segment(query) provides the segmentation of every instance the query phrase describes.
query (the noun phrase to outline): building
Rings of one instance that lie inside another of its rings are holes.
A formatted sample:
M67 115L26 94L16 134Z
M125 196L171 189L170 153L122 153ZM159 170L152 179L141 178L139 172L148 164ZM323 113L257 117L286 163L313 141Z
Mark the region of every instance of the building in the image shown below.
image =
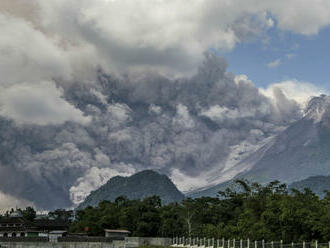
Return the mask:
M26 225L26 223L23 218L19 217L10 217L12 218L7 218L0 220L0 237L25 237L29 234L27 234L28 229Z
M67 235L67 231L50 231L48 237L50 242L57 242L59 238L64 237Z
M105 232L105 237L107 238L111 238L115 240L124 240L130 233L129 231L125 230L114 230L106 229L104 230Z
M62 221L45 219L37 219L31 222L26 220L21 217L9 217L0 219L0 237L8 238L15 237L49 237L50 234L57 235L57 237L60 233L62 237L65 235L68 229L68 223Z

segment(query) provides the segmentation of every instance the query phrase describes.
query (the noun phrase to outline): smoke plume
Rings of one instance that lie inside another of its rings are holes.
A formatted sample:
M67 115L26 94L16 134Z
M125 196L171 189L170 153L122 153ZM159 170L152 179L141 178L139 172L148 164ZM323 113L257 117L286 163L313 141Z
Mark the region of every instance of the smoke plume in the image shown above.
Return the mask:
M266 31L272 27L311 36L330 23L329 4L324 0L315 5L309 1L266 1L248 0L226 1L210 0L204 1L192 0L188 9L186 1L170 0L113 0L70 0L46 1L1 0L0 6L0 157L0 199L10 199L24 199L23 203L32 202L39 208L46 209L69 207L82 201L90 191L95 189L115 175L127 176L144 169L153 169L169 175L182 191L189 190L215 183L219 177L241 159L260 147L265 141L302 116L301 102L320 90L315 88L310 94L303 90L293 94L291 89L299 89L300 82L286 82L274 85L266 89L259 89L245 76L236 76L227 71L227 63L209 50L232 50L236 44L266 36Z

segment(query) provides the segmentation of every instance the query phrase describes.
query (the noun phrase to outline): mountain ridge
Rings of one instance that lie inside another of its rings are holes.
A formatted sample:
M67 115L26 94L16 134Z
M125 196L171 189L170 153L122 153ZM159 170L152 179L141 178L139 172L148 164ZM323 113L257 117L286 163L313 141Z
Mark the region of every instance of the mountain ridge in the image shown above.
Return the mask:
M330 190L330 175L325 176L319 175L321 176L315 176L309 177L300 181L293 182L293 183L289 185L289 188L294 189L298 189L296 190L302 191L306 188L308 188L321 197L324 197L325 195L325 191Z

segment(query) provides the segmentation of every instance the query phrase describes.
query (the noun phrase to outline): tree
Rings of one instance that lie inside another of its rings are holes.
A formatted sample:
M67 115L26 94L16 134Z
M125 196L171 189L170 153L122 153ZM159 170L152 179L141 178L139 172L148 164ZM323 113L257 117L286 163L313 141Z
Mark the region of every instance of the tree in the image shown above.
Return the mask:
M96 207L90 207L77 212L77 219L71 226L71 231L79 232L83 231L85 227L89 227L88 231L89 235L103 235L103 228L126 228L135 236L161 236L165 237L184 236L207 237L233 239L272 240L282 240L287 243L308 240L326 241L330 239L330 193L326 194L325 198L321 199L308 189L303 191L293 190L289 192L287 186L276 181L263 185L242 180L238 180L234 185L219 193L219 197L203 197L195 199L188 198L179 203L162 206L159 197L155 196L149 197L143 200L130 200L122 197L113 202L103 201Z
M33 221L36 217L36 212L33 207L28 207L24 210L19 210L21 213L24 219L25 219L29 221Z
M48 213L48 216L57 220L65 221L66 222L70 222L72 220L74 213L74 211L72 210L58 209L56 210Z

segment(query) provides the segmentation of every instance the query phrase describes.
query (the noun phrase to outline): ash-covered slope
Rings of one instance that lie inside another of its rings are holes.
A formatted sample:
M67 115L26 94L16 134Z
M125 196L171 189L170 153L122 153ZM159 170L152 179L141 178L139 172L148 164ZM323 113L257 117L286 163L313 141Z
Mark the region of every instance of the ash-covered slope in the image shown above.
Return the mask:
M78 208L82 209L88 206L96 206L100 202L104 200L114 201L117 197L121 196L125 196L131 199L143 199L149 196L158 195L161 199L163 204L167 204L173 202L179 202L183 200L184 196L176 187L172 182L166 175L162 175L154 171L150 170L146 170L128 177L124 177L118 176L110 179L107 183L91 193L85 200L84 202L80 204Z
M305 111L304 117L300 120L291 125L267 144L244 160L239 163L233 168L241 172L234 178L245 178L249 180L264 183L276 180L290 184L290 183L314 176L330 174L330 96L322 95L319 97L314 97L309 103ZM218 191L223 190L229 183L225 182L208 189L190 194L191 197L197 197L205 195L216 195Z
M279 180L288 183L304 179L311 176L326 175L330 174L330 96L321 95L323 96L313 98L307 106L304 118L296 122L276 137L274 143L265 153L262 158L255 163L251 170L240 175L251 180L261 182L268 182L274 180Z

